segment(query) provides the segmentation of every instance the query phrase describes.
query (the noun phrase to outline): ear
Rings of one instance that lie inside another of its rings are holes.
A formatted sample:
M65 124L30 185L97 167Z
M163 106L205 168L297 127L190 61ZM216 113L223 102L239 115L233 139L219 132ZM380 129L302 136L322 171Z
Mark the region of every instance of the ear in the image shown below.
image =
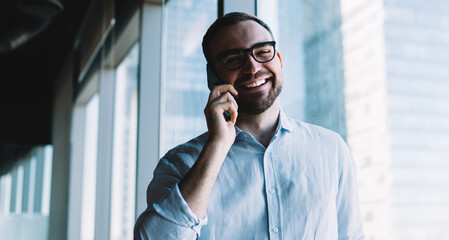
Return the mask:
M278 58L279 58L281 64L281 68L283 68L282 59L280 54L278 50L276 53Z

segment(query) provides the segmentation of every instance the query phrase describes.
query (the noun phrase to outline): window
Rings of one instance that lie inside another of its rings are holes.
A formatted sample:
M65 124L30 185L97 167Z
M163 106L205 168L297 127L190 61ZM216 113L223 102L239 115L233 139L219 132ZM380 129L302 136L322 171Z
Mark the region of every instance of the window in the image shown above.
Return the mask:
M331 1L281 1L257 0L258 15L273 28L284 64L284 88L281 97L283 108L288 115L334 130L347 140L358 168L360 198L365 230L368 239L446 239L449 235L449 212L448 189L449 125L449 94L447 81L449 73L446 66L449 61L447 36L448 26L446 13L449 9L447 2L437 0L428 5L418 1L353 1L349 0ZM294 92L300 93L295 98Z
M0 177L0 215L5 215L9 214L11 201L11 185L12 181L11 172Z
M49 209L51 169L52 155L52 145L38 146L32 148L29 153L22 158L14 168L10 170L7 174L0 176L0 231L2 238L9 239L47 239L48 234L47 232L49 220Z
M206 70L206 61L203 55L201 46L202 38L210 24L217 18L217 0L203 0L197 1L173 0L166 3L165 8L165 35L163 79L163 92L161 131L161 153L162 155L175 146L188 140L204 132L207 131L203 110L207 102L209 91L207 87Z
M298 12L301 11L302 5L301 1L258 1L257 15L265 22L269 25L277 42L276 47L281 56L283 65L283 88L280 97L282 109L288 116L305 121L306 116L305 111L305 96L306 92L305 85L304 52L302 46L304 42L304 35L305 31L303 27L303 21Z
M139 45L135 44L117 68L115 74L115 99L113 147L112 174L111 202L110 215L110 239L116 240L123 239L132 239L135 214L135 197L136 171L137 109L138 97L137 93L138 73L138 59Z
M84 151L83 162L82 181L81 204L81 239L83 240L94 239L95 215L96 184L97 145L98 133L99 97L96 93L89 101L85 107L86 111L84 136Z
M69 206L69 222L68 226L69 234L69 239L84 240L94 239L95 225L95 212L97 181L98 147L99 119L100 109L100 96L98 92L99 72L97 71L86 80L86 86L78 97L73 111L73 115L71 135L72 141L70 179Z

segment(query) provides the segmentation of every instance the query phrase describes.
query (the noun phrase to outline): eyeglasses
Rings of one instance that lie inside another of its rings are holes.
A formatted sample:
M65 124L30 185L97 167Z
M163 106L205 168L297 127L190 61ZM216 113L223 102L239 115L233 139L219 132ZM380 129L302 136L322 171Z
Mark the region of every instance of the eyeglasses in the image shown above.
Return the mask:
M251 47L247 49L233 49L222 52L212 59L212 63L218 60L221 60L221 62L227 69L234 70L240 68L245 65L246 59L246 53L249 53L257 62L261 63L265 63L270 61L274 58L275 54L275 41L269 41L265 42L257 43Z

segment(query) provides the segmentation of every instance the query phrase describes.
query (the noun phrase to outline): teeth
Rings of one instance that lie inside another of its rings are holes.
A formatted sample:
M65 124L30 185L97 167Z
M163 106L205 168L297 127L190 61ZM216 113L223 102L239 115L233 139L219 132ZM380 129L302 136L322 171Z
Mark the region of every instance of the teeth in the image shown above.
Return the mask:
M265 83L267 81L264 79L260 80L257 81L246 85L244 86L247 88L253 88L261 85Z

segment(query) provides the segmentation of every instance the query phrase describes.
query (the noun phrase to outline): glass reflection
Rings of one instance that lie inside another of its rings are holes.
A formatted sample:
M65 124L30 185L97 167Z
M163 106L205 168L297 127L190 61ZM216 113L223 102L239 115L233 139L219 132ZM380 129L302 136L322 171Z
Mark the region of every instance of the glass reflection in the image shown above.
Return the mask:
M82 177L81 220L81 240L89 240L94 239L95 216L96 182L97 148L99 108L99 97L96 93L89 101L86 106L86 111L84 139L83 175Z
M136 163L137 117L138 92L137 88L138 80L138 60L139 45L135 44L128 54L123 60L117 68L115 74L115 93L113 149L112 178L112 185L110 217L110 239L117 240L132 239L133 228L135 215L135 197Z
M173 0L167 2L165 14L166 30L166 41L164 59L166 59L163 71L164 80L161 131L161 155L165 154L169 149L194 137L207 130L203 114L203 110L206 103L209 92L207 87L206 72L206 62L202 52L201 44L202 38L210 24L214 21L217 16L217 0L203 0L197 1Z

